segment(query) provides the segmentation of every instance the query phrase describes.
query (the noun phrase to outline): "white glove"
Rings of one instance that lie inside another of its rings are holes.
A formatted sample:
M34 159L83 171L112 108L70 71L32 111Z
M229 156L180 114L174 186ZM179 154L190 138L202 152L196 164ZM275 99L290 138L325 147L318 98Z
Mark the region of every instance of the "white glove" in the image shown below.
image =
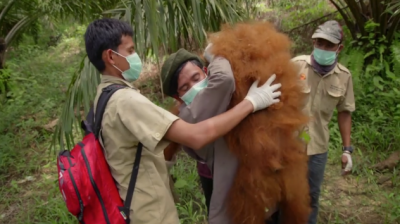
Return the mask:
M210 63L212 63L210 62L214 59L214 55L210 53L211 47L212 47L212 43L209 43L205 49L203 55L206 60Z
M266 108L273 104L280 102L281 101L277 98L281 96L281 92L279 91L275 91L278 90L281 86L280 82L271 86L272 82L275 80L276 76L274 73L262 86L258 87L257 88L259 80L255 81L250 88L248 93L245 99L249 100L253 105L254 109L253 112Z
M345 175L349 173L352 169L352 158L350 153L345 151L346 152L343 152L342 156L341 160L342 158L342 175Z

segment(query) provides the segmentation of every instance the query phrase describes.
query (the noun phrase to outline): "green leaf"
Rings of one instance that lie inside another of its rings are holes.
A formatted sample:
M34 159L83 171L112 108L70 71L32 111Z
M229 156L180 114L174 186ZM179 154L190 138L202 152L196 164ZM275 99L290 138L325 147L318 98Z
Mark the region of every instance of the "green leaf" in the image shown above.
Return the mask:
M188 186L188 182L187 181L182 179L178 179L174 184L174 187L177 188L183 188L187 186Z
M380 76L374 76L373 79L374 86L382 91L383 89L383 85L382 85L379 83L384 81L383 80Z
M307 145L311 139L309 135L310 134L307 134L304 130L302 133L301 131L300 137L302 140L306 142Z

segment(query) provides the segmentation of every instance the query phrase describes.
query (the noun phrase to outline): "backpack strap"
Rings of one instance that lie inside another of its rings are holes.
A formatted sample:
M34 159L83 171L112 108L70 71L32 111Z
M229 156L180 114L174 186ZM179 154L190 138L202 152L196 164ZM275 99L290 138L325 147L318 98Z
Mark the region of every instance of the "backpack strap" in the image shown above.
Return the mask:
M131 203L132 200L135 187L138 174L141 157L142 149L143 146L142 143L139 143L137 147L137 150L136 154L133 168L130 181L129 184L125 201L124 202L124 206L126 210L127 208L127 215L126 224L130 224L130 219L129 215L130 211Z
M94 125L92 130L96 137L96 139L99 139L102 121L106 106L108 101L114 93L120 89L127 87L117 84L113 84L108 86L103 89L101 94L97 103L96 112L93 117L93 109L91 109L87 117L87 121L93 121ZM129 184L127 193L126 198L124 201L124 208L119 208L125 212L126 218L126 224L130 224L130 218L129 216L131 204L138 174L141 157L143 145L139 142L132 171L131 178ZM92 120L94 117L94 121Z
M99 138L103 117L104 111L105 113L106 106L109 100L114 93L120 89L125 88L127 87L125 86L116 84L112 84L104 88L103 89L101 94L98 100L96 108L96 112L94 115L93 128L93 132L96 137L96 139L100 139ZM90 115L92 111L93 112L91 108L89 113ZM92 116L88 115L89 120Z

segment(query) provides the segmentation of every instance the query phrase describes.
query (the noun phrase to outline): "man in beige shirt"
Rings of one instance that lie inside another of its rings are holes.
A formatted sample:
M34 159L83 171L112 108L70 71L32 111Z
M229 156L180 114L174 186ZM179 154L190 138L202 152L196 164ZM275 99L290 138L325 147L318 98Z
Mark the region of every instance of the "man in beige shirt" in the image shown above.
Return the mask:
M312 37L314 46L314 52L310 55L305 55L294 58L293 61L300 66L300 79L304 86L304 93L308 95L306 106L307 113L312 117L307 129L310 139L307 148L307 152L309 156L309 180L312 212L308 223L313 224L317 223L318 209L318 201L326 163L327 163L329 135L328 125L332 117L335 107L338 111L338 123L342 140L343 147L342 162L342 173L347 175L351 170L352 166L351 153L354 152L350 142L351 124L351 114L355 109L355 104L352 79L350 71L342 65L337 62L337 56L343 48L343 32L341 26L335 21L329 21L319 26Z
M227 133L250 113L263 109L279 100L280 92L275 91L280 88L280 84L273 85L266 83L259 87L251 88L243 101L227 112L195 124L190 124L152 103L132 86L131 82L137 80L141 71L141 60L135 52L134 44L132 39L133 31L129 24L115 19L104 18L94 21L89 25L85 34L85 45L89 60L102 74L101 82L97 90L94 108L95 108L102 89L112 84L127 86L113 94L108 103L103 116L101 135L100 139L105 152L105 156L122 199L125 200L137 148L140 141L143 145L142 156L130 211L130 219L133 224L178 224L179 220L169 185L168 173L163 151L170 141L184 145L196 150L200 149Z

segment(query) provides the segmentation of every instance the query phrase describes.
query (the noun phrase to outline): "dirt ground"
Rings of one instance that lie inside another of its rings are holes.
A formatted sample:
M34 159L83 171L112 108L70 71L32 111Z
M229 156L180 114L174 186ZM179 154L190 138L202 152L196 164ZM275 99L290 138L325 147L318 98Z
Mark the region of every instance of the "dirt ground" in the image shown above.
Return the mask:
M355 175L350 175L343 178L340 174L340 167L336 164L327 164L320 200L319 219L320 223L327 223L372 224L385 224L389 223L386 219L387 212L386 208L387 204L387 199L384 195L393 191L393 185L391 180L387 178L382 174L380 178L376 179L387 179L380 185L373 180L365 177L361 178ZM397 222L390 222L396 224Z

